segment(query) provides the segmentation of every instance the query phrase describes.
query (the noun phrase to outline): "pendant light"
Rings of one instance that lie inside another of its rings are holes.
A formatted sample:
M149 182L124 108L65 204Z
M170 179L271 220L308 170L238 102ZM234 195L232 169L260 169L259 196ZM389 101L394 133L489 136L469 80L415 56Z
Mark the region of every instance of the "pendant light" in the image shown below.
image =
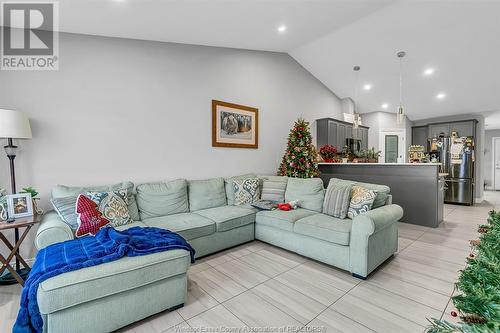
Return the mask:
M406 118L404 107L403 109L402 93L403 87L402 66L402 61L406 54L406 52L402 51L401 51L397 53L397 57L399 58L399 89L400 101L397 113L396 123L399 125L403 125L405 122L405 116Z
M353 69L355 73L355 91L353 105L353 118L352 125L353 123L353 128L356 129L359 127L359 123L360 119L359 114L357 111L358 90L359 84L359 74L360 66L354 66Z

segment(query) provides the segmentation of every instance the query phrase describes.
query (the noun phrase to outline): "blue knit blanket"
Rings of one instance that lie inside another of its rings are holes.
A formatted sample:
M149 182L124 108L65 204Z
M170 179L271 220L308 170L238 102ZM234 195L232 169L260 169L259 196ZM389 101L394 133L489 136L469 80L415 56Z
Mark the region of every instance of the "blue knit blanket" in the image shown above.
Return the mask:
M100 230L95 237L89 236L51 245L38 252L36 259L21 294L20 310L13 329L13 333L42 332L43 328L43 321L37 303L37 292L39 284L48 279L60 274L117 260L126 256L132 257L150 254L175 249L183 249L190 252L191 262L194 262L195 251L179 234L163 229L148 227L133 227L121 232L109 227Z

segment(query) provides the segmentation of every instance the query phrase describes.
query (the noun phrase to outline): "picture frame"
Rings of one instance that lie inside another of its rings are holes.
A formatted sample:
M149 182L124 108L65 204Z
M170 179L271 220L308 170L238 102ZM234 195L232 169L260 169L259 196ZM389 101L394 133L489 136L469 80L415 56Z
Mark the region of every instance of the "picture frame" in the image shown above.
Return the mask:
M9 219L21 218L22 217L33 216L33 209L32 198L30 193L19 193L17 194L13 194L7 195L7 202Z
M257 108L216 100L212 100L212 147L244 148L258 149L258 141L259 113Z
M2 222L7 221L9 216L8 213L7 195L0 190L0 222Z

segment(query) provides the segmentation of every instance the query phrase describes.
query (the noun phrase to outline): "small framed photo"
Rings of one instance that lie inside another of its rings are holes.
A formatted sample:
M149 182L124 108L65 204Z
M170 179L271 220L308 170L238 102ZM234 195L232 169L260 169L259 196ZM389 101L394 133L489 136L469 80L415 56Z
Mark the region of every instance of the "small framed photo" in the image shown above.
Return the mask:
M216 100L212 100L212 147L218 147L241 148L249 148L258 149L258 127L259 123L258 116L258 109L252 107L235 104Z
M25 217L33 215L33 211L32 198L30 193L21 193L17 194L7 195L7 202L9 214L9 218L18 218Z

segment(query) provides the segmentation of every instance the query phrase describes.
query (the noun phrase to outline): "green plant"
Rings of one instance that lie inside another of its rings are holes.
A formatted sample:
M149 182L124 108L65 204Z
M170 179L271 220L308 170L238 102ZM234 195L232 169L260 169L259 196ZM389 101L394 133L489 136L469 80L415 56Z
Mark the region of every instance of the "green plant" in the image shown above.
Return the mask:
M375 151L375 148L373 147L367 151L367 158L372 159L378 159L380 157L381 153L381 151Z
M342 150L342 157L345 158L350 158L351 154L351 152L348 146L346 145L345 145Z
M488 220L488 224L479 226L479 231L481 235L479 239L470 241L472 251L467 259L467 267L461 273L455 288L461 293L451 298L459 313L452 313L452 316L459 316L461 322L456 324L434 318L430 320L431 326L427 328L427 333L449 333L453 332L472 333L479 333L500 332L500 213L491 210Z
M21 193L30 193L32 198L33 198L33 199L37 197L39 193L37 190L32 187L26 187L24 188L23 188Z

